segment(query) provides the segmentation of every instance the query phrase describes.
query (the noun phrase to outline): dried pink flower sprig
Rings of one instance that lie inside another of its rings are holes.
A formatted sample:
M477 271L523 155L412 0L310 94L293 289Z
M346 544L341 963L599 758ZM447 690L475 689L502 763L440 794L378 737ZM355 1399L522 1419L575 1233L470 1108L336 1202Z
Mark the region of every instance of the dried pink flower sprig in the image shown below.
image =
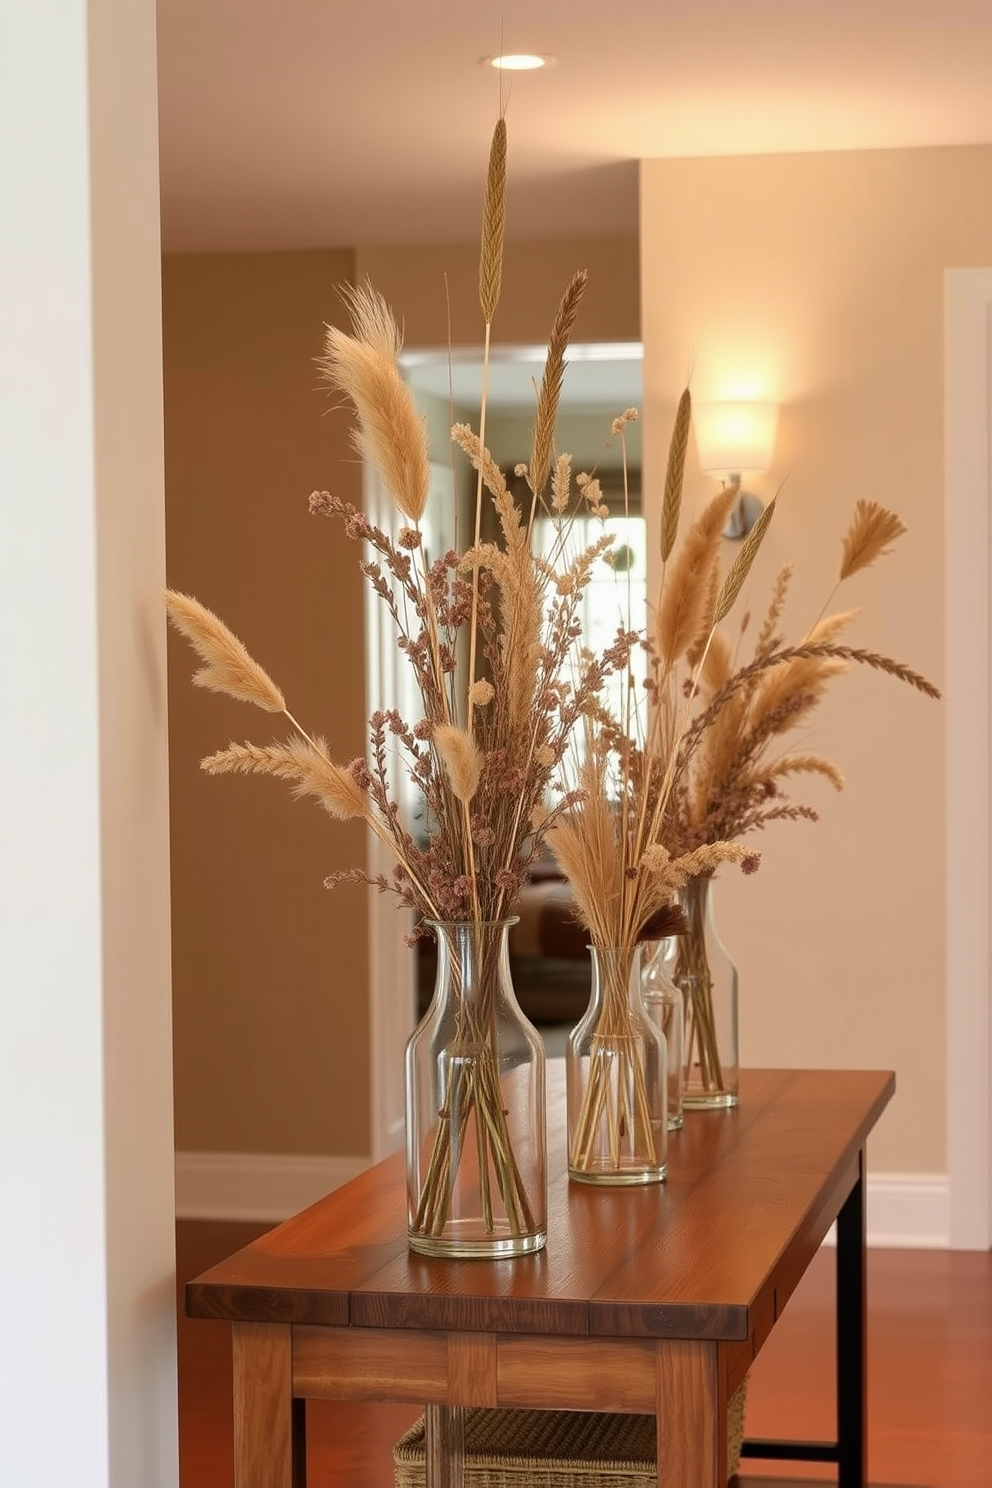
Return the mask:
M417 529L404 529L399 545L354 508L325 491L310 497L311 512L341 519L350 538L368 543L378 556L361 562L364 575L393 618L399 648L413 672L424 714L413 724L394 711L375 710L369 721L369 758L350 767L378 819L387 825L398 859L391 882L365 878L431 919L502 918L512 905L548 827L576 801L575 793L566 793L550 813L540 810L565 754L572 729L588 709L610 673L627 665L634 636L622 634L602 657L575 656L575 681L565 681L565 666L580 639L579 609L594 559L607 548L601 539L561 571L553 571L522 542L523 522L497 469L486 469L507 545L481 544L463 556L450 549L421 572L410 556L419 546ZM471 683L472 731L454 722L463 685L458 675L459 635L472 625L472 612L487 675ZM422 797L424 812L416 836L402 821L393 774L403 769ZM364 879L361 869L331 876L328 883Z

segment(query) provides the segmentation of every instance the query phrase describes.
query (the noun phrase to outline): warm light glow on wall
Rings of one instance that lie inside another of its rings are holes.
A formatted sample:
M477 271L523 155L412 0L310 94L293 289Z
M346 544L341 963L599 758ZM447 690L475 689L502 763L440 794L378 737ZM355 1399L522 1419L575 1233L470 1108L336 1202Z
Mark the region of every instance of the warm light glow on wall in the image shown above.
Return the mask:
M772 467L779 406L773 403L746 401L726 401L722 402L702 402L694 405L693 420L700 467L703 472L720 477L764 473Z

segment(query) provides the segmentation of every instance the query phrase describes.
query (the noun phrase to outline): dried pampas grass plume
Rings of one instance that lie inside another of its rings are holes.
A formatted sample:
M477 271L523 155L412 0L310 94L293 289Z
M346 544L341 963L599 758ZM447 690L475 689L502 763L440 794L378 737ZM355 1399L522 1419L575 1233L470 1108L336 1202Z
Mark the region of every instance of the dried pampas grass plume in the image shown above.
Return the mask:
M313 741L291 738L283 743L263 746L247 743L240 745L234 744L201 760L201 768L210 774L267 774L293 782L295 797L311 795L337 820L369 817L369 804L365 793L348 769L334 764L327 758L325 742L319 738Z
M892 543L907 530L899 517L876 502L859 500L843 543L839 581L843 581L890 551Z
M403 342L400 331L383 296L367 285L343 290L342 294L352 316L353 336L334 326L326 326L325 354L318 364L326 380L353 400L360 423L355 435L356 448L377 468L397 505L410 522L418 525L425 509L432 481L425 422L417 407L411 390L401 375L396 361Z
M260 665L252 658L243 644L214 613L191 596L167 589L165 597L169 619L191 644L204 664L192 677L195 685L226 694L237 700L253 704L269 712L284 713L286 709L284 695Z
M706 583L699 580L718 558L721 534L738 493L736 486L732 484L711 499L689 530L679 547L664 585L655 624L655 647L662 666L668 669L691 647L698 637L706 603Z
M861 612L857 608L837 613L825 617L816 623L805 639L812 644L832 643L857 619Z
M468 805L476 794L481 776L483 763L483 756L471 736L457 725L437 725L433 732L432 739L450 780L455 797L464 805Z

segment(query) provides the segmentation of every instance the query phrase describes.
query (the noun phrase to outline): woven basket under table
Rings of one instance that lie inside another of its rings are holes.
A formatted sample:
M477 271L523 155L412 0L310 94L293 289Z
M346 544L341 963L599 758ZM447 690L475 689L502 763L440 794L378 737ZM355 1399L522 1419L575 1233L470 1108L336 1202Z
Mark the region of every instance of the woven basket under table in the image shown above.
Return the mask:
M657 1482L655 1417L650 1415L480 1408L465 1410L465 1488L654 1488ZM395 1488L423 1488L425 1481L425 1430L422 1416L394 1446ZM742 1443L746 1386L745 1379L728 1404L728 1475L732 1476L738 1468Z

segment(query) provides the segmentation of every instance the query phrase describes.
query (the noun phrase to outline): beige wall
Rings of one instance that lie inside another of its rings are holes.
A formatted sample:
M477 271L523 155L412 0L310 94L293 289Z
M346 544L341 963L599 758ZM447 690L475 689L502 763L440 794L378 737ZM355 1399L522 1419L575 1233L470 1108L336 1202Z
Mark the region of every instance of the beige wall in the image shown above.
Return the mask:
M781 503L750 592L757 610L778 563L794 558L798 570L788 619L794 633L810 623L831 588L848 513L858 497L875 498L898 509L910 530L893 555L846 585L837 602L863 608L851 642L894 654L941 683L943 666L942 427L943 270L992 263L992 148L986 147L643 163L641 177L644 341L646 346L645 462L649 479L662 469L672 406L692 362L696 397L719 396L750 378L782 405L776 472L760 484L765 495L787 474ZM819 824L787 823L759 839L765 861L754 879L722 875L718 918L741 971L741 1044L745 1064L894 1067L899 1091L873 1142L872 1167L897 1171L941 1171L946 1167L945 1088L943 709L884 677L862 671L840 681L803 743L842 767L849 781L843 795L812 788L798 795L823 809ZM700 500L709 486L692 470L690 494Z
M589 285L581 305L573 338L576 342L634 340L640 339L638 245L635 239L590 239L506 244L502 294L493 326L493 344L540 344L545 341L561 296L574 273L581 268L589 272ZM406 247L362 247L356 253L356 268L361 279L367 278L386 296L403 325L407 347L442 347L448 345L448 305L450 300L451 345L480 346L484 336L478 297L478 248L473 245L414 245Z
M313 358L321 352L322 322L342 313L335 285L368 275L404 321L408 347L446 344L445 273L451 286L454 344L479 342L476 248L459 245L429 248L365 248L352 252L173 256L164 266L167 528L169 583L195 594L226 620L281 686L303 726L326 733L335 758L346 760L365 750L363 599L356 551L337 527L307 516L308 492L322 485L360 503L362 475L348 439L351 418L319 389ZM367 893L359 888L323 889L327 871L365 863L362 830L332 822L309 802L296 803L275 780L204 777L197 760L232 739L266 740L280 735L274 718L191 687L192 655L173 635L169 677L177 1148L188 1151L363 1155L369 1148ZM638 339L637 243L629 240L593 242L509 245L496 339L513 343L543 343L562 292L576 267L589 267L591 280L576 339ZM433 457L447 458L440 435Z
M276 718L191 686L192 652L174 635L170 639L170 708L176 1135L179 1150L362 1154L369 1146L367 895L361 887L325 891L322 878L332 869L364 864L362 828L333 822L311 802L295 802L281 781L204 776L198 759L232 739L265 742L283 734ZM319 387L313 359L321 350L323 322L342 311L334 286L353 274L351 253L179 256L164 262L164 327L168 576L171 585L193 593L223 617L281 686L303 727L326 734L333 757L344 761L364 752L363 602L356 550L337 525L308 516L309 491L325 486L361 504L360 468L347 440L350 420Z

